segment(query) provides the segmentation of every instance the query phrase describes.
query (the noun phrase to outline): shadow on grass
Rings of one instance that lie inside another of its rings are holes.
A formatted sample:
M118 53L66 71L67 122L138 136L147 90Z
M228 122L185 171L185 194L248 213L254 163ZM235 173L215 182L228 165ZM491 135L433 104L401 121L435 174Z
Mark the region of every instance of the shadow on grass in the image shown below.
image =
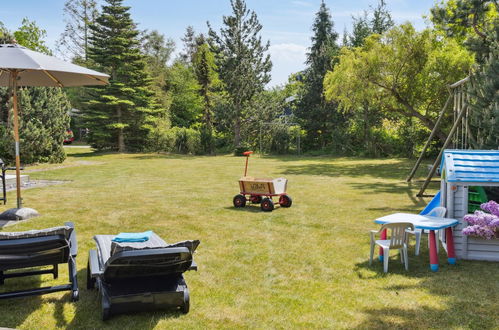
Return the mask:
M113 154L117 154L117 152L113 152L95 151L85 152L87 151L83 152L75 152L67 153L68 158L69 157L80 158L85 158L101 156Z
M182 154L167 154L157 153L155 154L142 154L134 156L131 158L138 160L144 160L165 159L184 159L193 160L202 158L213 157L211 156L190 155Z
M390 284L380 289L379 295L401 295L407 293L410 297L414 290L439 296L440 306L432 308L433 302L428 299L426 303L418 303L407 301L407 303L398 307L386 307L373 305L361 311L367 316L357 327L363 329L416 329L439 328L447 329L458 328L497 329L499 322L497 318L497 290L499 286L492 278L495 273L491 266L499 270L498 266L486 262L464 261L460 260L457 265L447 265L447 258L444 251L439 254L440 268L439 272L431 272L429 268L428 251L425 247L419 256L414 256L413 250L409 250L409 272L405 270L398 256L390 258L388 274L384 274L382 263L376 258L370 266L368 261L356 264L354 270L360 280L371 281L395 275L418 279L417 284ZM469 278L470 273L486 275L479 278ZM426 242L421 242L422 248ZM466 285L469 280L472 284Z
M55 300L54 302L56 305L54 318L58 321L58 326L70 329L77 328L87 329L94 328L100 329L109 327L114 328L152 329L156 327L158 322L165 319L178 318L182 315L180 311L173 311L153 310L146 312L131 313L112 315L110 319L104 322L102 319L101 296L97 288L89 290L86 287L87 268L78 271L79 286L80 294L80 300L75 305L74 317L70 322L66 322L64 316L64 300Z
M1 313L0 322L0 327L6 327L15 329L22 325L27 317L35 311L39 309L42 302L41 296L27 296L29 297L16 298L0 300L0 309ZM12 291L26 290L40 287L42 282L41 279L41 275L36 275L34 276L30 276L5 279L4 285L0 285L0 292L2 293Z
M242 213L250 212L255 213L272 213L270 212L265 212L261 210L260 205L261 204L259 204L246 205L246 206L242 208L237 208L233 206L227 206L223 208L226 210L228 210L233 212ZM280 207L278 206L273 210L275 211Z
M51 294L44 295L43 299L39 296L32 296L28 297L4 300L0 300L0 307L1 313L0 326L11 328L17 328L23 325L30 314L40 309L41 304L48 304L53 305L53 317L57 327L61 328L74 329L78 328L85 329L119 328L152 329L156 327L158 322L165 319L181 317L181 312L156 310L148 312L133 313L118 315L113 315L111 319L106 322L102 321L101 300L98 290L86 290L86 274L87 268L78 271L78 279L80 298L78 302L71 302L71 292L67 291L59 298L51 297ZM41 279L39 275L18 279L7 279L5 286L0 286L1 292L41 287ZM74 312L68 313L68 306L74 307Z
M338 163L340 164L331 163L331 159L324 159L326 163L286 166L282 173L293 175L314 175L336 177L359 177L366 176L384 179L396 179L403 180L407 175L410 168L409 162L400 160L394 163L382 164L373 164L363 163L352 164ZM363 159L351 159L351 161L358 161ZM319 158L318 160L323 160Z

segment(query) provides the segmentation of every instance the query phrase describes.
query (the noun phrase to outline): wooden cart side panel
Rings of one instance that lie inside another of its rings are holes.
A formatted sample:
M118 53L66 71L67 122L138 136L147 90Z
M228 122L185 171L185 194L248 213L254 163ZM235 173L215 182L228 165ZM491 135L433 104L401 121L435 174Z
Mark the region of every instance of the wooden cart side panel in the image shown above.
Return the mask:
M274 194L274 189L272 181L264 180L260 181L256 180L247 180L241 179L239 181L241 192L243 192L249 194L253 193L258 194Z

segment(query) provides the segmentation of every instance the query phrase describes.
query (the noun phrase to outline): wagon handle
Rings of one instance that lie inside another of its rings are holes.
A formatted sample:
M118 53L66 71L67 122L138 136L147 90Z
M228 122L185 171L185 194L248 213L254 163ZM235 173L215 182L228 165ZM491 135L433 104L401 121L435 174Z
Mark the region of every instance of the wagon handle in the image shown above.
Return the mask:
M247 172L247 171L249 156L254 152L252 151L245 151L247 152L243 152L243 154L246 158L246 162L244 175L246 178Z

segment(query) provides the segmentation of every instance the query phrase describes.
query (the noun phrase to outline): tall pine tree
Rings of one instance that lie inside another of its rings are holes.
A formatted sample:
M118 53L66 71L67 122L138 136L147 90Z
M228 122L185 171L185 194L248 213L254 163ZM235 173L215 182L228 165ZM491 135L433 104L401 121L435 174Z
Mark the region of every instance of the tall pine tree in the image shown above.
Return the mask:
M260 33L262 26L259 22L256 13L247 9L245 0L231 0L233 16L223 16L223 25L218 35L208 23L209 29L210 42L215 54L220 78L224 84L230 100L231 115L233 119L234 145L237 149L242 143L241 130L241 125L247 114L247 108L254 97L263 90L265 86L270 80L270 73L272 66L270 57L267 53L270 46L269 42L263 43Z
M338 35L333 29L333 22L329 10L323 1L316 15L312 30L313 30L312 43L306 62L308 66L305 71L304 78L304 88L300 96L299 102L297 110L297 115L306 131L305 147L308 149L324 148L334 140L341 143L338 139L343 134L338 134L344 125L342 116L337 110L337 106L332 103L326 103L323 93L323 82L326 72L331 69L334 58L338 53L339 49L337 43Z
M66 24L64 32L61 35L57 48L61 55L76 62L84 64L88 61L88 54L90 30L90 25L94 23L97 16L98 16L97 3L95 0L67 0L64 6L64 20Z
M209 45L205 42L203 38L200 38L200 45L198 45L193 57L193 63L194 69L200 88L200 94L204 100L203 121L201 129L201 137L202 147L205 152L212 154L215 150L213 134L213 106L212 98L219 81L216 69L214 54L210 50Z
M372 104L374 100L370 97L366 97L363 101L359 109L343 109L351 112L351 117L350 119L353 124L354 129L350 130L353 139L361 133L362 141L355 142L357 148L362 143L365 153L370 156L379 156L379 151L377 147L377 142L373 135L373 130L379 130L379 127L382 123L382 117L378 108ZM379 0L378 4L375 8L371 7L369 12L366 10L362 16L353 17L352 34L348 38L349 41L347 46L352 47L362 47L365 43L366 38L373 34L378 34L382 35L394 26L393 20L384 0Z
M147 137L153 125L159 110L156 104L150 87L151 81L145 69L146 64L144 56L141 52L138 37L139 33L129 13L130 7L123 6L123 0L106 0L107 4L102 7L102 12L94 24L90 25L91 35L90 40L89 57L96 65L97 69L110 74L109 85L100 87L88 88L88 98L87 107L83 109L85 121L90 130L89 141L93 147L100 149L110 149L122 152L143 150L146 146Z

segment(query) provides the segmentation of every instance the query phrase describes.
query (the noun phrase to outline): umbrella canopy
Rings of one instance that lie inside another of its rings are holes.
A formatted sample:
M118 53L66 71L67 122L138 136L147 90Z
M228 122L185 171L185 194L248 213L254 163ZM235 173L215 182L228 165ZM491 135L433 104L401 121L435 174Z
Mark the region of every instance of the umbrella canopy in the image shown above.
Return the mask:
M12 74L15 69L17 72L17 86L24 86L55 87L65 87L91 85L103 85L107 84L109 75L92 70L61 60L55 57L40 53L15 44L0 44L0 86L8 86L12 84Z
M20 185L19 135L18 130L19 126L18 117L17 86L24 86L53 87L64 87L94 85L104 85L108 83L109 75L88 69L59 59L55 57L36 52L16 44L0 44L0 86L11 86L13 91L14 133L15 143L16 165L17 207L21 209L22 203Z

